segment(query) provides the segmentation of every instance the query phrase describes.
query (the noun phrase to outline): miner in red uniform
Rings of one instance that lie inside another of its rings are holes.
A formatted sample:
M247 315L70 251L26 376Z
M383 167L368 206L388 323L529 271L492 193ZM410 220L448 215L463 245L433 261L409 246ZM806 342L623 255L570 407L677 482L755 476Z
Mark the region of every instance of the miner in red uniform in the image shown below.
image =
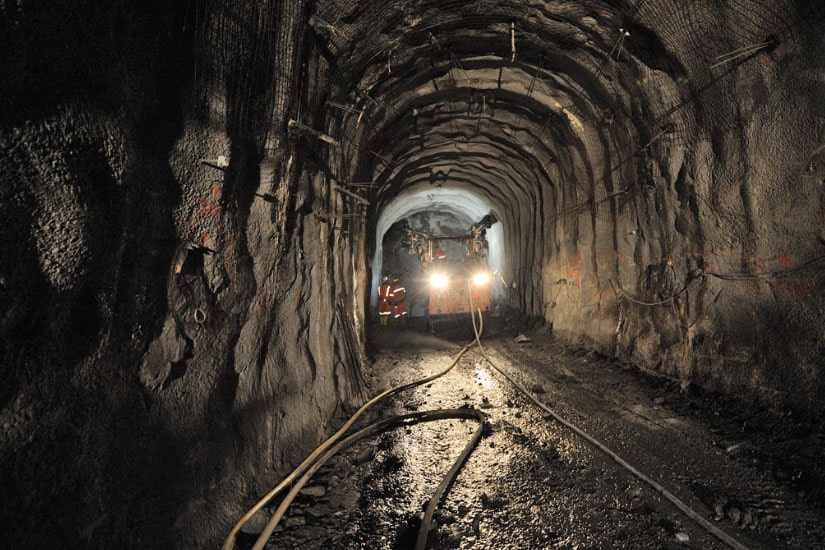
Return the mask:
M393 284L391 290L391 300L393 308L393 314L396 319L406 318L407 313L407 309L404 301L406 293L406 289L400 282L398 276L393 277Z
M389 282L389 278L384 276L381 284L378 289L378 311L381 325L387 325L390 316L393 311L393 306L391 302L392 298L392 287Z

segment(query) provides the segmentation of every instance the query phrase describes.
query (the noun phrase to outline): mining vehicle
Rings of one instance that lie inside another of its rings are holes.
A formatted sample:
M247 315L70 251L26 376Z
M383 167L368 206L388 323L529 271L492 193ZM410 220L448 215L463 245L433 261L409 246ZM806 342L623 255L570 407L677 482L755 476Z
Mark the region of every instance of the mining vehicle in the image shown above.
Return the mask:
M486 318L491 308L491 286L493 278L487 262L487 243L483 233L497 220L490 213L480 221L472 225L468 233L463 235L444 235L434 236L408 230L408 246L417 252L426 276L429 295L425 316L426 326L431 331L460 326L471 326L470 312L479 313ZM466 251L463 258L449 258L439 246L439 241L457 240L466 242Z
M471 324L470 311L477 313L480 311L485 318L491 307L491 276L485 262L471 259L463 260L445 260L433 262L428 268L429 284L429 300L425 317L428 329L434 331L445 326Z

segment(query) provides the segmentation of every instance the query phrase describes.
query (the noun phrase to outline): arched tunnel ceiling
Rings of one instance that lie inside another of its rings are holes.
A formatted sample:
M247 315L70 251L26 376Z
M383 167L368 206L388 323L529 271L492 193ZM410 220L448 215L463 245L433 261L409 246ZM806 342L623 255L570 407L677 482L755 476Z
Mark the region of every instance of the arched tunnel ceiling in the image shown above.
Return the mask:
M519 163L544 182L552 179L544 171L557 156L571 160L591 129L598 130L606 116L616 119L617 111L629 111L629 105L621 104L630 94L616 94L609 76L613 73L611 50L616 50L625 37L617 29L622 28L623 13L632 9L631 5L611 8L602 3L525 3L519 6L470 1L358 5L330 2L317 6L316 28L325 32L337 72L357 92L346 90L352 111L345 113L337 130L351 138L357 136L373 154L361 158L358 176L372 178L390 195L395 185L413 183L416 178L437 172L462 152L461 143L488 144L474 162L466 163L477 181L484 182L488 168L477 160L486 157L506 162L506 169L516 171ZM617 51L612 55L629 64L635 62ZM632 135L610 140L627 144ZM414 150L430 154L423 160ZM635 84L639 79L631 79L624 86Z
M632 157L651 138L687 124L675 111L665 121L660 103L671 106L689 98L684 76L684 68L671 56L655 34L633 19L645 2L524 2L517 5L482 0L437 2L423 1L398 3L325 1L316 4L310 23L322 43L335 78L327 109L327 131L344 143L344 180L375 182L368 192L377 212L407 187L421 184L469 186L491 203L505 223L526 216L517 206L544 204L548 212L599 198L596 194L614 191L611 176L616 168L635 169L622 161ZM661 100L641 100L652 86L658 89ZM593 182L602 176L607 180L601 192ZM638 34L640 43L633 47L627 33ZM643 127L635 123L643 114L648 122Z
M469 197L486 204L481 215L492 209L502 223L502 242L495 247L507 250L509 257L494 260L522 271L540 256L545 224L563 210L594 202L620 190L619 168L630 174L637 168L629 161L650 139L688 124L676 110L663 119L664 109L687 99L689 90L674 83L685 73L654 34L633 19L643 2L522 2L517 5L481 0L464 1L362 2L317 2L310 23L324 47L334 83L327 105L327 132L343 144L343 181L372 183L367 190L372 212L369 222L374 234L373 285L379 276L381 236L397 218L396 211L437 208L426 202L427 190L455 189L456 196ZM627 40L630 32L640 35L645 50ZM462 208L467 198L449 201L445 208ZM651 85L658 90L659 98L648 98ZM635 123L644 117L646 126Z

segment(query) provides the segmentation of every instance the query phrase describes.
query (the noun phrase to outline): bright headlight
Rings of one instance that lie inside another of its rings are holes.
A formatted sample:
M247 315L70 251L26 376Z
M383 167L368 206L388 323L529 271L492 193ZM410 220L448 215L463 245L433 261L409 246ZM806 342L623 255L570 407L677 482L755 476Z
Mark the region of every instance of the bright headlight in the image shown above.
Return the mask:
M487 284L490 280L490 275L487 273L479 273L474 275L472 279L473 284L479 286Z
M437 288L444 288L448 286L449 280L447 276L442 274L433 274L430 279L432 285Z

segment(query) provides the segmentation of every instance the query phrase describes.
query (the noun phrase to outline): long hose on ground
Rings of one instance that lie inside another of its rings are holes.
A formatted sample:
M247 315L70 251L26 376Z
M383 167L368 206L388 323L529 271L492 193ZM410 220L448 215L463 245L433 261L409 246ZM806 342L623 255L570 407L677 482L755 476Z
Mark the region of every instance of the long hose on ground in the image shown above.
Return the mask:
M558 422L577 434L631 473L657 491L684 513L717 538L732 548L739 550L749 550L745 546L717 527L684 503L661 485L635 468L610 449L575 425L565 420L539 400L503 370L493 363L481 344L479 331L476 324L475 315L472 315L472 320L475 339L480 353L492 368L507 379L515 387L542 410ZM472 295L470 301L472 309Z
M365 411L384 398L395 393L430 382L445 375L453 369L461 358L478 340L479 331L474 323L474 331L477 338L463 347L448 367L440 372L422 379L388 389L371 399L355 412L341 428L319 446L297 467L275 487L271 490L243 515L230 532L223 544L222 550L232 550L238 533L245 524L277 495L300 476L305 476L291 490L256 541L253 550L261 550L282 518L288 506L312 474L305 475L328 450L334 454L330 449ZM438 501L477 442L481 432L479 428L471 441L456 461L438 488L428 504L419 534L416 549L423 550L433 513ZM380 422L363 430L368 430L381 423ZM323 458L324 463L330 457Z
M417 538L415 550L424 550L426 544L434 510L446 490L473 449L481 438L486 418L484 414L474 409L439 409L413 413L397 416L371 424L332 446L311 465L284 498L266 527L261 533L253 549L261 549L272 534L294 499L309 479L333 456L341 450L350 446L360 440L377 434L389 428L403 424L409 421L424 422L453 418L462 419L475 419L480 423L473 435L429 501Z

